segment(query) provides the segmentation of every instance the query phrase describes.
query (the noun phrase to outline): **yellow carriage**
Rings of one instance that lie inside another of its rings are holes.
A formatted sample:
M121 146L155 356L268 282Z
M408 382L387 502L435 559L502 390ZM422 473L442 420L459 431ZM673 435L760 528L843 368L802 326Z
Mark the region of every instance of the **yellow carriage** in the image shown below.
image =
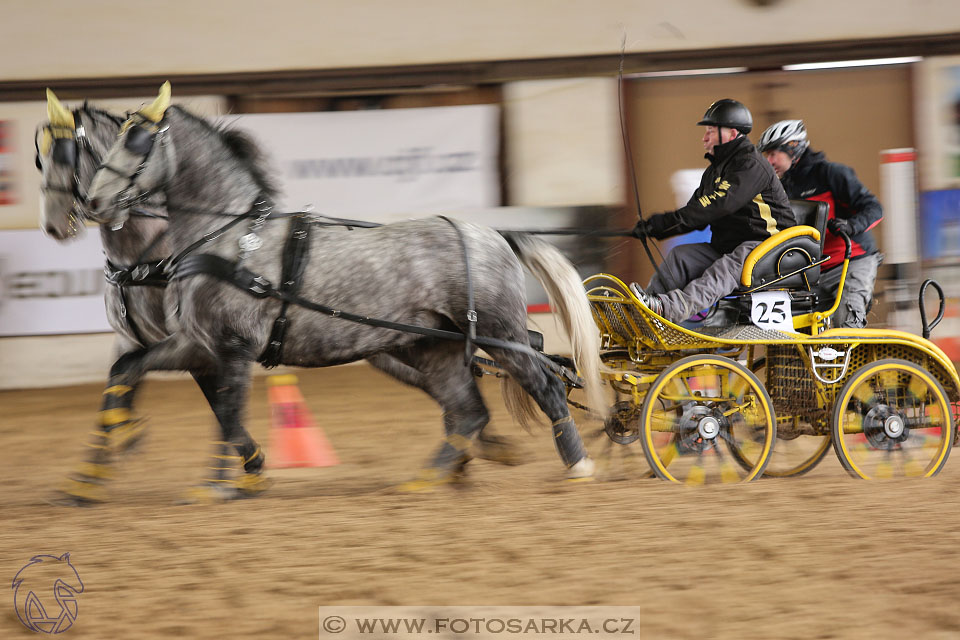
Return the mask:
M931 341L902 331L875 329L828 329L829 318L838 305L820 314L807 305L820 263L819 245L826 206L813 203L794 203L795 212L814 224L788 230L757 248L744 267L741 290L725 303L733 310L732 323L691 329L670 322L646 308L623 281L606 273L593 276L584 281L602 340L603 377L616 396L603 428L613 443L625 445L639 440L650 468L659 478L692 484L754 480L762 475L784 477L809 472L833 447L844 468L854 476L868 479L936 475L944 466L956 436L955 410L960 399L960 378L951 360ZM774 329L745 320L747 303L773 290L798 304L790 309L787 329Z

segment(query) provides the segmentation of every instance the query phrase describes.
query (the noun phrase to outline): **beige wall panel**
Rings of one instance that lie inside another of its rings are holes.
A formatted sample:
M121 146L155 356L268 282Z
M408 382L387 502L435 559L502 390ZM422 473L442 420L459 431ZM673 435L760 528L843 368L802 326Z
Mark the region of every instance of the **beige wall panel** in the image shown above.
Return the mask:
M513 82L504 87L504 124L506 131L505 181L509 186L510 204L521 206L558 206L618 204L622 202L623 153L620 144L616 80L605 78Z
M3 36L0 40L1 80L46 78L119 76L393 65L612 53L619 51L625 34L628 51L653 51L939 33L960 30L960 5L954 0L782 0L761 8L753 0L686 0L682 2L638 2L631 0L489 0L470 2L450 0L271 0L200 1L168 0L158 3L106 0L66 1L16 0L2 3Z

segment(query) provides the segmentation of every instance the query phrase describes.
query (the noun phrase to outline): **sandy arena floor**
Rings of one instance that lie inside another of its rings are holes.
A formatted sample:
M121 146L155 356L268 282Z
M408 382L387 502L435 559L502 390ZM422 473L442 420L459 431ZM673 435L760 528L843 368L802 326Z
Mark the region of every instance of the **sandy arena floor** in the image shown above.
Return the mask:
M425 494L397 494L390 487L411 477L440 442L440 410L419 392L401 386L364 365L299 373L307 404L343 461L338 467L274 471L274 488L258 499L211 506L174 506L174 501L202 476L215 423L200 393L190 381L149 380L138 399L137 414L150 417L151 431L144 449L121 462L106 505L85 509L52 508L43 501L80 459L99 404L100 385L0 393L0 515L0 582L7 584L32 555L69 553L85 585L75 625L60 638L318 638L318 605L632 605L640 612L637 638L960 638L960 496L960 460L949 461L943 474L931 480L869 482L850 479L832 454L808 477L691 489L648 478L573 484L561 481L563 470L546 429L528 436L507 418L494 381L484 381L497 433L516 436L531 450L531 463L514 468L474 460L466 485ZM256 378L248 423L254 436L266 444L269 428L264 378ZM0 603L0 638L36 637L17 620L12 589Z

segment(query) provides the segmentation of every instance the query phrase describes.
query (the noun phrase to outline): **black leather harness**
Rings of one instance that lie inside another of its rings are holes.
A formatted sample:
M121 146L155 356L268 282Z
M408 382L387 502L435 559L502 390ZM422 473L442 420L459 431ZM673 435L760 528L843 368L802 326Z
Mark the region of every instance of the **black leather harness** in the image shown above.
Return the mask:
M191 252L204 242L199 241L170 261L166 271L171 282L199 275L207 275L231 284L257 298L270 298L282 302L281 309L274 323L269 342L258 361L268 367L277 365L282 361L283 341L289 324L285 313L291 304L329 316L365 325L416 334L446 340L467 341L467 354L471 354L473 344L522 352L531 355L551 371L579 387L584 383L576 374L569 359L553 358L524 344L483 336L476 336L477 315L473 307L473 291L469 275L469 261L467 274L468 312L468 333L402 323L356 314L306 299L298 295L299 283L308 261L309 229L312 222L307 215L298 215L293 218L290 235L285 245L281 281L278 287L263 276L247 269L240 261L230 260L217 255ZM225 228L204 237L218 237ZM466 245L461 235L461 243L466 257ZM448 220L456 229L456 223ZM469 357L468 364L475 360ZM235 219L229 226L236 224Z
M164 288L168 285L168 279L163 270L162 262L139 263L130 267L119 267L107 259L104 270L106 281L117 288L120 305L121 316L127 323L139 343L143 346L148 346L146 341L134 319L135 314L129 313L125 289L130 286L148 286Z
M583 380L576 374L574 362L568 358L544 354L542 350L542 336L531 331L531 344L538 343L536 348L520 343L476 335L477 312L474 308L474 299L467 245L460 229L454 221L443 217L456 231L463 252L466 274L467 314L467 333L400 323L361 315L338 309L300 297L298 292L303 274L309 261L310 229L315 224L356 228L378 227L380 224L311 215L304 212L277 215L273 218L291 217L290 232L281 257L282 265L280 285L276 286L264 277L244 267L241 260L230 260L211 254L193 252L244 221L258 220L261 225L271 206L259 198L247 213L235 216L225 225L206 234L174 256L160 261L140 261L131 267L121 267L108 262L105 271L107 281L118 288L123 313L137 339L146 347L146 343L131 314L126 313L125 286L149 286L164 287L171 282L197 275L211 276L228 283L258 298L271 298L281 302L281 308L274 322L268 343L257 361L267 367L275 367L282 362L284 340L289 324L287 312L291 304L333 317L361 324L447 340L465 341L466 365L485 364L499 368L495 362L472 355L473 344L528 353L575 388L583 387ZM160 234L143 255L159 242ZM317 218L326 218L330 222L320 222ZM566 229L557 233L570 233Z
M291 219L291 229L282 256L281 282L279 291L293 296L298 292L302 276L309 259L309 238L310 224L306 215L298 215ZM283 343L288 323L286 314L290 303L284 298L278 317L275 319L268 344L258 361L269 369L275 367L282 362Z

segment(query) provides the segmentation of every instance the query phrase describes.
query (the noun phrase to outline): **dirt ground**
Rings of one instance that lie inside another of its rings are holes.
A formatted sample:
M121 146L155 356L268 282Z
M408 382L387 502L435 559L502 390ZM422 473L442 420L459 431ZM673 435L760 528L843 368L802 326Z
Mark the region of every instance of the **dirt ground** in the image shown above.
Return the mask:
M634 475L618 481L567 483L547 429L527 435L507 418L494 380L484 381L497 433L517 436L531 452L531 463L513 468L474 460L466 484L423 494L398 494L391 487L412 477L440 441L440 411L427 398L362 365L297 373L310 410L343 461L336 467L273 471L273 489L257 499L210 506L177 506L173 502L203 475L215 423L199 392L190 381L149 379L138 398L137 413L150 418L150 439L142 450L120 462L108 504L88 509L55 508L43 502L81 458L103 389L98 385L0 393L0 582L7 584L32 555L68 553L84 583L75 624L62 638L318 638L318 607L334 605L630 605L637 614L637 638L960 638L960 496L960 461L949 461L943 474L931 480L868 482L849 478L832 455L806 477L692 489ZM264 378L256 378L249 413L249 430L265 444L270 430ZM15 617L13 590L0 603L0 638L35 637Z

